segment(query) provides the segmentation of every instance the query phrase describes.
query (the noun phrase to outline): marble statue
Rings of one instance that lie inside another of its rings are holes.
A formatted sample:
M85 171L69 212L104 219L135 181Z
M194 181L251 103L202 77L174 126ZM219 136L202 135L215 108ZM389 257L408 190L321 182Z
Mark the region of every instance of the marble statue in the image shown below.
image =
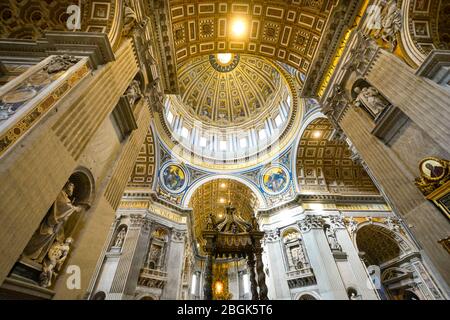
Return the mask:
M74 205L71 199L74 191L74 184L69 181L65 185L61 192L59 194L54 204L32 237L24 250L23 255L38 262L42 262L54 241L63 242L65 237L64 234L64 226L66 222L72 214L81 212L83 207Z
M58 72L67 70L72 66L78 62L80 60L72 56L70 56L66 54L64 55L58 55L53 57L50 61L43 69L45 71L49 74L57 73Z
M73 241L72 237L68 237L62 242L57 241L53 243L48 252L48 253L43 262L42 271L39 278L40 282L40 286L45 287L50 287L52 284L52 280L58 275L57 273L61 268L70 250L70 246Z
M125 238L126 232L126 228L124 227L122 227L120 231L118 233L115 240L114 246L117 247L122 247L123 242Z
M389 0L386 4L381 13L381 28L375 35L377 38L381 36L382 40L390 44L390 50L393 52L397 44L396 35L401 30L402 24L402 19L401 10L397 6L396 0Z
M327 227L325 230L325 232L329 245L332 251L333 250L342 251L341 247L336 238L336 236L334 230L331 229L331 227Z
M140 87L140 82L137 80L132 80L132 81L127 89L125 93L125 95L129 101L130 105L133 106L134 106L135 103L142 95Z
M381 96L378 91L378 90L371 86L369 87L365 87L361 89L360 87L355 87L354 92L358 95L355 101L355 105L359 107L363 104L375 117L383 111L387 104Z

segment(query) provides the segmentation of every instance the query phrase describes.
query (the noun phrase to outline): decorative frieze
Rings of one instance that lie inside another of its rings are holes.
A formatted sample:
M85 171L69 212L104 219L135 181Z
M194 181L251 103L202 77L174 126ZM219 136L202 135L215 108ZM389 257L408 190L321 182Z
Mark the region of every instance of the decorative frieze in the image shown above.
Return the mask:
M299 225L301 232L307 232L312 229L322 229L324 224L324 220L322 216L314 215L306 215L304 219L299 221Z

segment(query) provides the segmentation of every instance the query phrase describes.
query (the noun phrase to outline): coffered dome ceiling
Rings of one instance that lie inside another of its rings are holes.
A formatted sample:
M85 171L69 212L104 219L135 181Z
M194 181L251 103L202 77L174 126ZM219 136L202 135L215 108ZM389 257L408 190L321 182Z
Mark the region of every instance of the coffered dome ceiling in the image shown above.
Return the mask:
M207 55L199 58L195 58L181 68L179 74L179 81L182 100L187 112L196 119L206 124L221 127L227 127L245 123L264 118L274 105L274 99L282 84L280 73L273 66L263 59L258 57L233 54Z
M266 58L243 54L224 53L194 57L181 65L178 71L180 95L166 95L164 114L157 120L157 128L166 146L189 163L205 168L222 170L239 169L267 161L289 145L294 137L303 116L303 103L298 96L298 88L300 84L286 69ZM275 142L277 148L270 148Z

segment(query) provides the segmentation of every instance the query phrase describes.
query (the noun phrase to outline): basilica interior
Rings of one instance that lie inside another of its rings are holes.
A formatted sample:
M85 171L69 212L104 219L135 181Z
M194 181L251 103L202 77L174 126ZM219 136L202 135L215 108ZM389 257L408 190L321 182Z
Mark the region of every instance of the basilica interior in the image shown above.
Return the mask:
M448 300L450 293L450 0L86 0L7 0L0 2L0 274L0 300Z

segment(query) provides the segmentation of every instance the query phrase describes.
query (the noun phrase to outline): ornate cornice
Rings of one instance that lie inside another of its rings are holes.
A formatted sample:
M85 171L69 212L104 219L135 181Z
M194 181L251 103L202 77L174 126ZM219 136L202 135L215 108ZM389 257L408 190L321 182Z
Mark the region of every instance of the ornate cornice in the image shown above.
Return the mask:
M302 91L302 95L312 97L316 96L320 85L342 40L346 32L350 28L354 21L362 2L358 0L341 0L333 11L331 16L327 24L326 30L322 36L321 41L317 50L317 54L312 63L305 81L305 85Z
M94 70L98 66L116 60L108 38L106 34L101 33L83 32L61 32L53 31L45 33L44 38L35 41L11 39L0 39L0 55L14 57L24 57L28 58L33 57L46 57L51 55L68 54L75 56L88 56L90 65Z

